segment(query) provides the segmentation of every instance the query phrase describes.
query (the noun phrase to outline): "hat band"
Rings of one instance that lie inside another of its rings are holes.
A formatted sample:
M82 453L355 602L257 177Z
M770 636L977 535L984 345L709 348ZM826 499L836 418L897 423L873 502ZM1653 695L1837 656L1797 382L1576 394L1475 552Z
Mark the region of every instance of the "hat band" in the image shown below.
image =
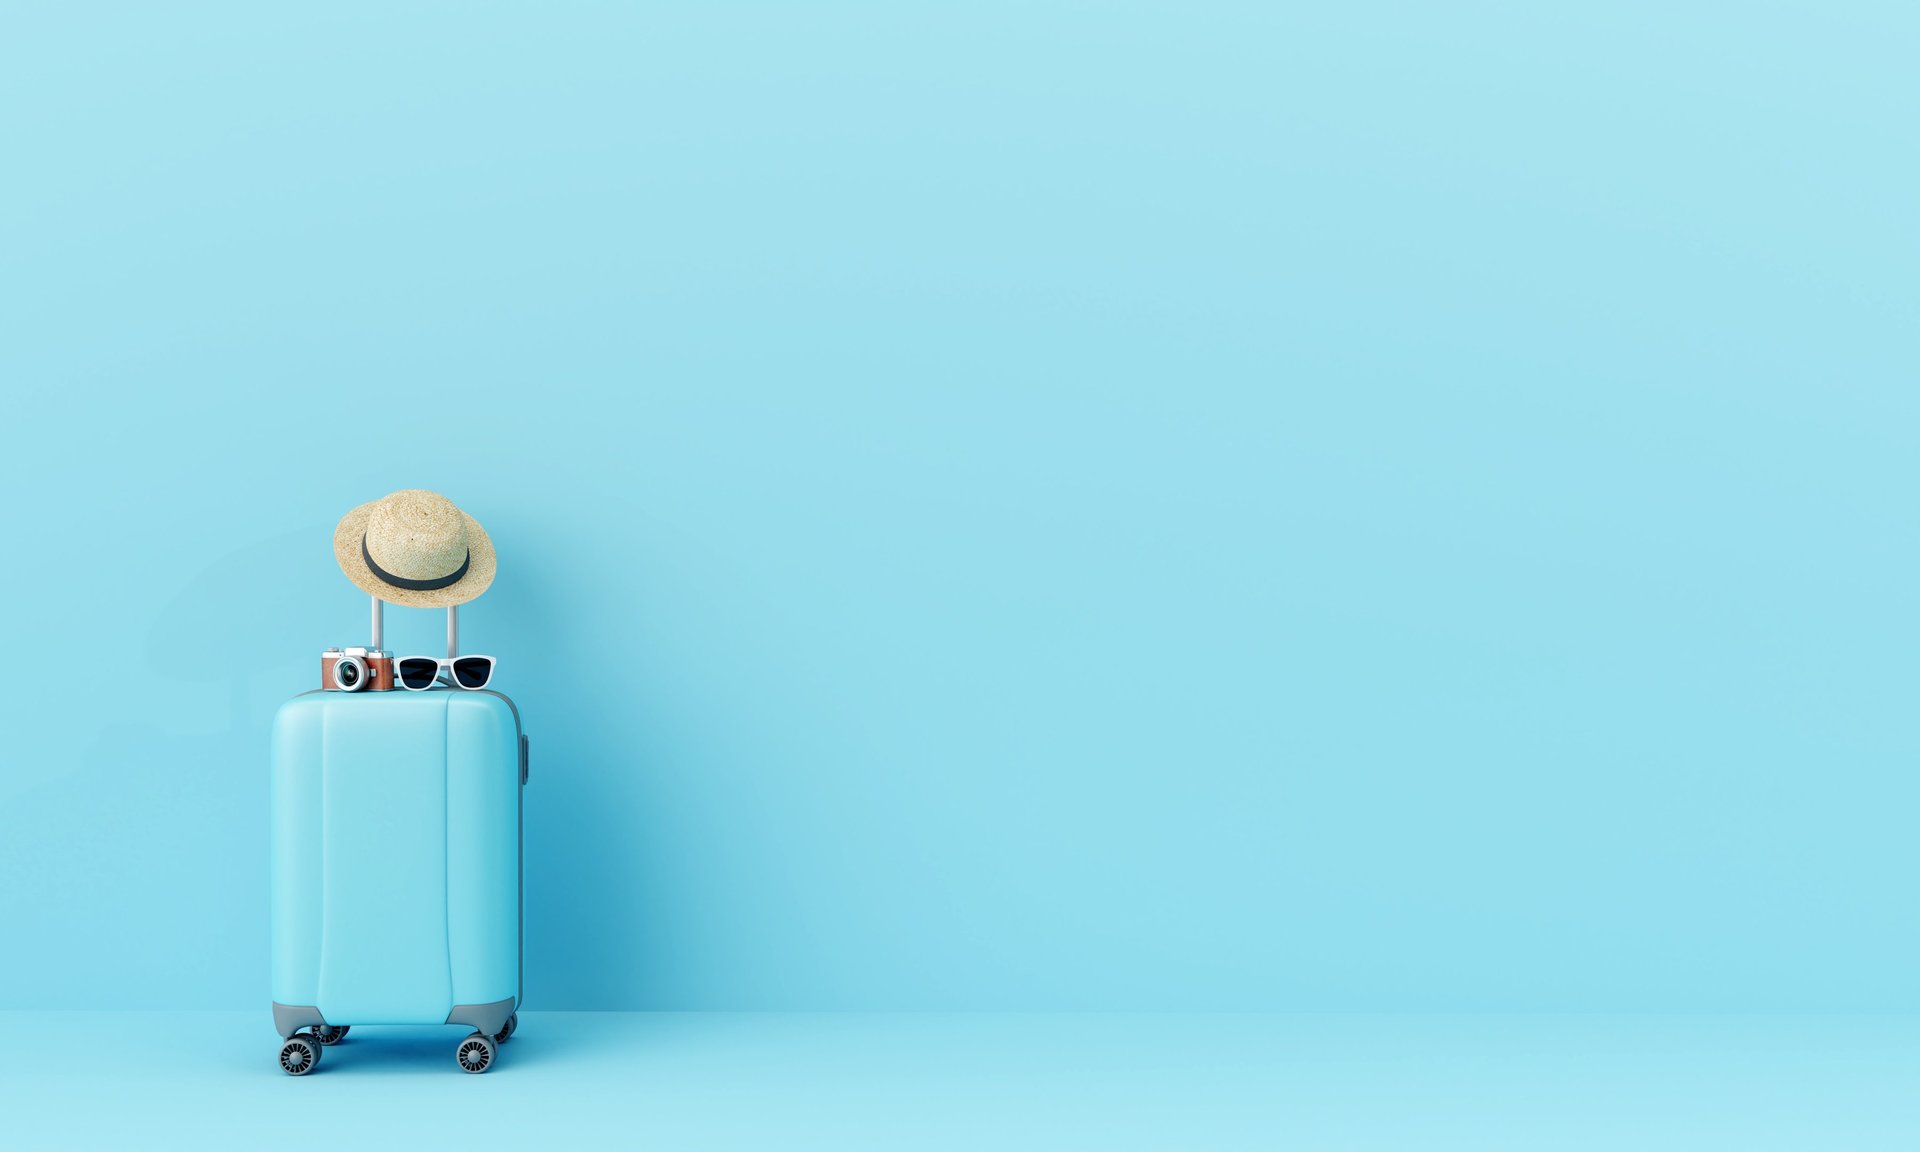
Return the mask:
M448 575L433 579L417 580L394 575L384 570L373 560L367 547L365 534L363 532L362 547L363 559L373 574L389 585L406 590L423 591L437 590L451 586L467 574L471 560L470 548L457 569Z

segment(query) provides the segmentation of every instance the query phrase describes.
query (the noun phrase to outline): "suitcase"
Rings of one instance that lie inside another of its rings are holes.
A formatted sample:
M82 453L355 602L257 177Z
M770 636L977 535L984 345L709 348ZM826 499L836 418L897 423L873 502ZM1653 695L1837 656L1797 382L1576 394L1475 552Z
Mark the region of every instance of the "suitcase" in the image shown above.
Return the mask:
M514 704L499 692L436 686L426 691L310 691L281 706L272 725L271 866L272 1011L285 1072L302 1075L354 1024L459 1024L475 1030L456 1044L456 1061L467 1072L484 1072L515 1027L522 993L522 791L528 775L527 745Z

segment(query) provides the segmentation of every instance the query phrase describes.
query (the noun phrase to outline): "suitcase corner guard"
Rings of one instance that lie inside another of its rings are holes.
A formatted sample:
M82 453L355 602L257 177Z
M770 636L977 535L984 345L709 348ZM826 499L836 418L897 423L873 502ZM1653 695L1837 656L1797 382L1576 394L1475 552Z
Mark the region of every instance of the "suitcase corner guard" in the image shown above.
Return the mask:
M447 1024L467 1025L490 1036L497 1035L505 1028L507 1020L514 1012L516 1000L512 997L495 1002L477 1005L456 1005L445 1020Z
M317 1008L309 1006L288 1006L275 1001L272 1005L274 1023L276 1030L284 1039L290 1038L303 1027L315 1025L326 1026L326 1022Z

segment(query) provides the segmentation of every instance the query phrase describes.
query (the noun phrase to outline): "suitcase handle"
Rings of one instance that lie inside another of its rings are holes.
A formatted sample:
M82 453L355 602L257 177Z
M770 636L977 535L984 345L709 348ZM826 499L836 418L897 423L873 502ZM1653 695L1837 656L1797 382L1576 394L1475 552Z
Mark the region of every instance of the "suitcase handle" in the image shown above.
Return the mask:
M372 595L370 612L371 638L370 647L377 651L383 649L384 602L376 595ZM450 660L458 656L458 605L446 608L447 636L447 655Z

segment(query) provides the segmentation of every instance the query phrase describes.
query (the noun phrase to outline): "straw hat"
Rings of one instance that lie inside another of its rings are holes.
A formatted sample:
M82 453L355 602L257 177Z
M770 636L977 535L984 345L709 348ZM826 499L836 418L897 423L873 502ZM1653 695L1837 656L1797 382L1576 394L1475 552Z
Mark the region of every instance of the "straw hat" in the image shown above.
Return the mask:
M449 607L469 602L487 590L495 575L495 554L489 538L478 522L458 509L450 500L429 490L402 490L351 510L338 524L333 542L338 564L352 582L375 597L397 605L428 608Z

